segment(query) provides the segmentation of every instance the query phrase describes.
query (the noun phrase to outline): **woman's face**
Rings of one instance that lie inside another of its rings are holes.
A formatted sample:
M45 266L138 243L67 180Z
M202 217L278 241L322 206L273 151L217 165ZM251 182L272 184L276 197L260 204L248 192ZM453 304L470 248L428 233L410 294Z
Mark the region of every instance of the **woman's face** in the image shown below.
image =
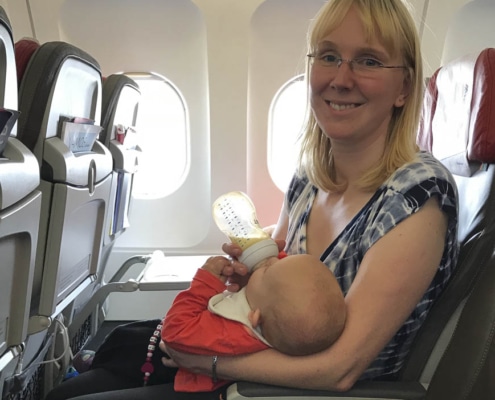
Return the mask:
M367 41L363 25L357 13L352 7L338 27L321 40L317 47L317 55L310 70L310 100L314 115L323 132L332 140L332 147L350 145L355 147L359 143L365 145L380 140L384 142L393 108L403 106L406 97L405 76L405 68L378 68L368 71L359 71L346 60L365 59L371 61L375 60L384 65L401 66L403 62L400 56L391 56L378 40ZM326 60L335 58L344 60L339 68L324 65L320 62L322 53Z

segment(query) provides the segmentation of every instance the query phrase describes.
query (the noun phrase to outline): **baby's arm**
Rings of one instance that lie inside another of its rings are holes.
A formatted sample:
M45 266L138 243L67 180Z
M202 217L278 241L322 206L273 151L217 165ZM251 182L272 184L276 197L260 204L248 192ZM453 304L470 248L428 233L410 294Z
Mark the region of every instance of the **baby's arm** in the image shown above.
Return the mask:
M225 278L219 275L229 261L226 257L212 257L199 269L194 277L190 288L179 293L173 303L163 322L162 339L170 348L196 354L231 354L237 351L250 351L259 350L259 341L254 338L247 338L246 329L242 324L231 321L212 313L208 309L208 302L211 297L226 290Z

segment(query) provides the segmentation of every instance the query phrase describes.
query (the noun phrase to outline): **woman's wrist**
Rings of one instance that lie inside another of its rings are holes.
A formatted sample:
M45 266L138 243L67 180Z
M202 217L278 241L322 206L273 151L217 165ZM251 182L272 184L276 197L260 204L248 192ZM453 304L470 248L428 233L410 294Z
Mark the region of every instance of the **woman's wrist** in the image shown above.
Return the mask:
M218 381L217 372L217 366L218 356L214 355L212 357L211 374L213 383L215 383Z

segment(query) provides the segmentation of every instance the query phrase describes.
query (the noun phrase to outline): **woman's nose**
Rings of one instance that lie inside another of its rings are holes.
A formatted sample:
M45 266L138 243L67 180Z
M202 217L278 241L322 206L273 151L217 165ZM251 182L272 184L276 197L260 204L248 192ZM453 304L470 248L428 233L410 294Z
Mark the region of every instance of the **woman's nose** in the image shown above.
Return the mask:
M333 75L330 84L331 87L337 89L348 89L353 87L354 83L354 73L352 67L352 61L348 60L342 59L340 63L337 68L333 69Z

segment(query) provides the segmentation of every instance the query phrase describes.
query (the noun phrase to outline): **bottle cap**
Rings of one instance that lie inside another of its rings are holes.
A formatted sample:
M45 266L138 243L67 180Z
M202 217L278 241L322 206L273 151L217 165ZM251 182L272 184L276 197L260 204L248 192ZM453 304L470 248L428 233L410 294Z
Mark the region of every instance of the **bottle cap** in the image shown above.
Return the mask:
M242 254L238 259L239 261L247 266L250 272L256 264L269 257L277 257L279 253L278 246L274 240L270 238L258 242L249 247L244 250Z

